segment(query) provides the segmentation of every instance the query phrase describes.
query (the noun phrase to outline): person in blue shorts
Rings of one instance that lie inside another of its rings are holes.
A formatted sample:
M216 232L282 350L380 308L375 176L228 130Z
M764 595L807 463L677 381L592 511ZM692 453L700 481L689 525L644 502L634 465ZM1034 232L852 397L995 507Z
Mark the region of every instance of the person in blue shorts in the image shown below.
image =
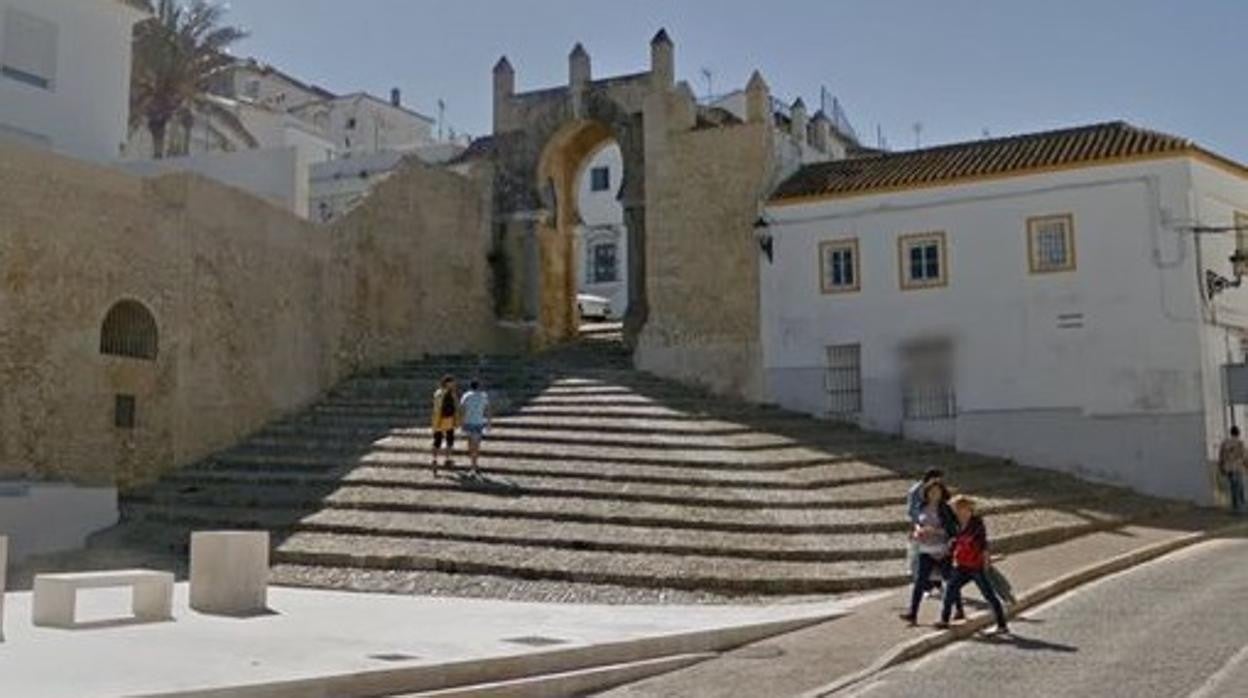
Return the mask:
M470 389L461 399L460 405L463 422L462 430L468 439L472 477L479 477L478 466L481 442L488 427L490 415L490 405L488 395L482 388L479 381L473 380L470 384Z

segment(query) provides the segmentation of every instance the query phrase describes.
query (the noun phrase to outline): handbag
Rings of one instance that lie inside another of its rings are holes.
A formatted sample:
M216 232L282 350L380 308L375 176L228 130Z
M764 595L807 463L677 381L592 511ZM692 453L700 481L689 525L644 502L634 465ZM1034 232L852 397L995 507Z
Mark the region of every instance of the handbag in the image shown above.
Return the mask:
M1003 573L995 566L990 564L985 567L985 576L990 585L1000 598L1008 604L1013 605L1018 602L1013 592L1012 585Z

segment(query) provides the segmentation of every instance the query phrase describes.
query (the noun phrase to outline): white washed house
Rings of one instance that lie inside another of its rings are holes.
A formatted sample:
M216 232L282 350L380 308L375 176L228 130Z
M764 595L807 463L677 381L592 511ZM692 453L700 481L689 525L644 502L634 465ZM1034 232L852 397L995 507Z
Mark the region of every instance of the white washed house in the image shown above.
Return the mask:
M628 234L624 221L623 208L618 199L623 179L623 158L618 144L610 142L587 159L580 176L577 201L580 223L576 229L575 251L578 271L578 287L580 292L602 297L610 301L611 318L620 320L626 315L628 303Z
M1232 421L1242 424L1242 411L1228 407L1222 366L1241 362L1248 325L1248 287L1210 295L1206 272L1233 278L1230 257L1248 235L1202 230L1248 223L1248 169L1185 141L1118 122L806 166L781 185L766 208L759 236L772 239L773 262L762 256L762 339L769 398L787 407L853 421L862 426L1127 485L1147 493L1206 502L1211 499L1211 458Z
M0 138L51 149L78 158L104 162L118 158L127 140L132 31L134 24L146 16L141 3L128 0L0 0Z

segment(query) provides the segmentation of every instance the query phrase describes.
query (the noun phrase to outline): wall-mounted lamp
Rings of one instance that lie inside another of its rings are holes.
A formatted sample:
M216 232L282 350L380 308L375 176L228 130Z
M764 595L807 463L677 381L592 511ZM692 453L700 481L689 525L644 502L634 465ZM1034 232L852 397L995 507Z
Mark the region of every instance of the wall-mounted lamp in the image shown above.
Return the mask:
M774 238L770 231L770 223L764 217L760 216L754 224L754 229L755 237L759 243L760 249L766 256L769 263L774 263Z
M1212 270L1206 270L1205 278L1206 282L1207 297L1211 299L1228 288L1239 288L1242 284L1245 276L1248 276L1248 254L1241 250L1237 250L1229 259L1232 265L1233 280L1225 277Z

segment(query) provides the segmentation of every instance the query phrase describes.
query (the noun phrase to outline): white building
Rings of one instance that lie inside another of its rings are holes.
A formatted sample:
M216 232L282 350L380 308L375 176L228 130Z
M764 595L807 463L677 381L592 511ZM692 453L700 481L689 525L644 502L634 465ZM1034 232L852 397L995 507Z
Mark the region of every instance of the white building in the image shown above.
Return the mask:
M1206 274L1232 276L1230 258L1237 246L1248 246L1248 234L1200 233L1200 228L1248 224L1248 169L1181 140L1119 122L806 166L780 186L764 213L773 259L761 258L764 367L770 398L784 406L856 422L862 426L1126 485L1151 494L1209 502L1212 482L1210 461L1231 423L1242 423L1243 410L1228 407L1222 367L1243 361L1243 339L1248 333L1248 288L1210 295Z
M378 152L316 163L310 169L310 216L317 222L329 222L347 213L364 201L374 187L396 172L410 156L434 165L447 163L464 151L465 146L457 143L439 142L418 147L411 151L382 150Z
M46 147L74 157L105 162L117 159L127 140L132 31L134 24L147 15L141 3L128 0L0 0L0 138Z
M334 145L339 157L348 158L388 151L399 152L412 152L435 141L433 132L434 120L403 105L399 90L394 88L389 101L362 92L306 103L291 109L292 114L323 132Z
M581 220L576 230L575 246L578 268L579 292L609 299L612 319L623 319L628 308L628 234L624 224L623 209L618 199L623 177L623 158L618 144L610 142L589 158L580 177L577 204Z

